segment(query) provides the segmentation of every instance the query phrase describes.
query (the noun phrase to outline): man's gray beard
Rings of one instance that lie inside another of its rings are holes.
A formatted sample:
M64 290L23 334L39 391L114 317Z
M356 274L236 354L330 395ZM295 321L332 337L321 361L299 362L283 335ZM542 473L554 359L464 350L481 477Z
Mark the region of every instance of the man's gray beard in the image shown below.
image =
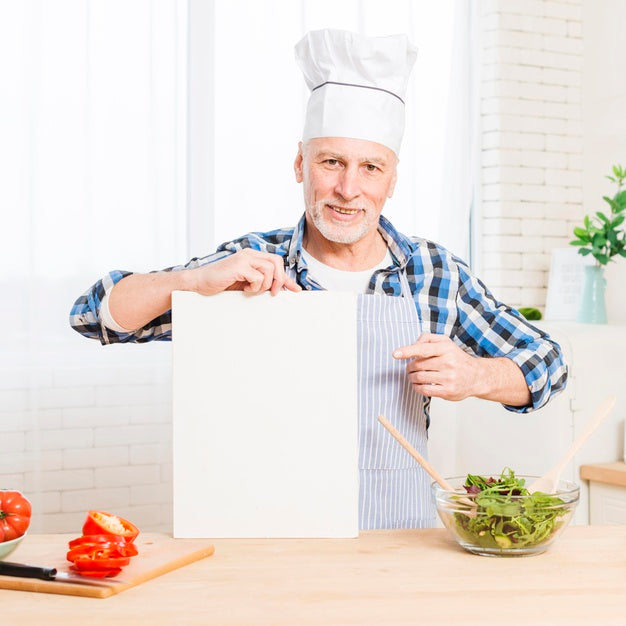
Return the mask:
M312 219L314 224L321 234L328 240L336 243L349 244L355 243L362 239L368 232L371 226L369 214L365 208L365 218L357 229L347 229L324 219L322 211L327 202L318 202L308 209L309 214Z

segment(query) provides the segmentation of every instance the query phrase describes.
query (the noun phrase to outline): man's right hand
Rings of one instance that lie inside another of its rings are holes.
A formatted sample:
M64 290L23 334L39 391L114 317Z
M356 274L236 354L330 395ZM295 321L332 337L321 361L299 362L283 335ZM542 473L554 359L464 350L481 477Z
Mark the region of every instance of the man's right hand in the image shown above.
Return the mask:
M275 294L284 288L294 292L301 291L301 287L285 273L282 258L278 255L245 249L218 261L192 269L128 275L114 286L110 293L108 302L110 314L118 325L129 330L140 328L171 308L171 295L174 290L192 291L204 295L212 295L228 290L240 290L252 293L268 291Z
M228 290L236 290L254 293L269 291L274 295L284 288L293 292L301 291L301 287L286 274L282 259L279 255L257 251L250 249L244 249L213 263L189 270L189 277L190 290L205 295L212 295Z

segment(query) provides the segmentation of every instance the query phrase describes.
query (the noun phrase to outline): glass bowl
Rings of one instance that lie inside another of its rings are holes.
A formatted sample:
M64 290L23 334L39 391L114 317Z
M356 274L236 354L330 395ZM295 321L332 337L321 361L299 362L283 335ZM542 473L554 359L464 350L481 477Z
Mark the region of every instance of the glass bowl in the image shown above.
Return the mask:
M435 482L430 486L439 517L444 525L460 546L472 553L485 556L526 556L542 553L551 545L571 520L579 499L579 487L570 481L560 481L556 493L523 495L467 493L464 487L466 476L446 478L454 490L445 490ZM536 478L532 476L517 476L525 480L525 485L529 487ZM497 473L486 476L499 477Z
M18 547L19 543L23 540L27 533L15 539L9 541L1 542L0 545L0 560L3 560L7 557Z

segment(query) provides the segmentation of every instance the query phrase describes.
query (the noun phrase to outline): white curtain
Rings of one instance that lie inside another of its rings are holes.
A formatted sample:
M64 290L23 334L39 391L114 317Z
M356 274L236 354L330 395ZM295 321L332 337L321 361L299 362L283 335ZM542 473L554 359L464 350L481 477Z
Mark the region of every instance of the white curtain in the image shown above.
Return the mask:
M81 291L111 268L147 270L183 260L185 254L186 4L172 0L95 1L69 0L13 2L2 0L0 7L0 203L4 220L0 233L3 343L40 350L51 344L69 345L77 338L66 322L71 304Z
M171 418L170 346L157 343L142 347L116 346L106 349L77 335L69 326L68 315L74 300L95 280L113 268L150 270L186 259L186 132L187 4L173 0L28 0L24 1L0 0L0 296L0 486L25 491L33 505L33 532L74 532L93 501L153 530L169 529L167 499L171 491L169 444L164 423ZM121 477L116 487L105 477L112 467Z

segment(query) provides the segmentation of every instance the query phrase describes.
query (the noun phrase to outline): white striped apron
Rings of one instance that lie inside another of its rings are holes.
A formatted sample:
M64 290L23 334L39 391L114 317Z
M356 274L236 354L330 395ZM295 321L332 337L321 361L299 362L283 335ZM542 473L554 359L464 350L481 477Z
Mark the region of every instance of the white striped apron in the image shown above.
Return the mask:
M359 529L410 528L431 527L435 525L435 512L430 493L430 481L428 476L377 420L379 414L385 416L423 456L427 458L427 430L423 396L414 391L406 373L406 362L394 360L392 356L393 349L414 343L421 333L421 324L405 272L399 271L403 297L372 294L359 294L357 298L358 399L359 421ZM287 273L292 279L297 280L295 268L287 268Z
M423 396L414 391L406 373L406 362L393 359L392 352L396 348L414 343L421 333L421 324L405 273L401 271L402 298L379 295L359 295L357 302L359 413L359 468L360 472L359 525L361 529L408 528L430 527L435 525L435 511L431 499L428 475L392 437L377 420L378 415L383 414L423 456L427 456L427 430Z

